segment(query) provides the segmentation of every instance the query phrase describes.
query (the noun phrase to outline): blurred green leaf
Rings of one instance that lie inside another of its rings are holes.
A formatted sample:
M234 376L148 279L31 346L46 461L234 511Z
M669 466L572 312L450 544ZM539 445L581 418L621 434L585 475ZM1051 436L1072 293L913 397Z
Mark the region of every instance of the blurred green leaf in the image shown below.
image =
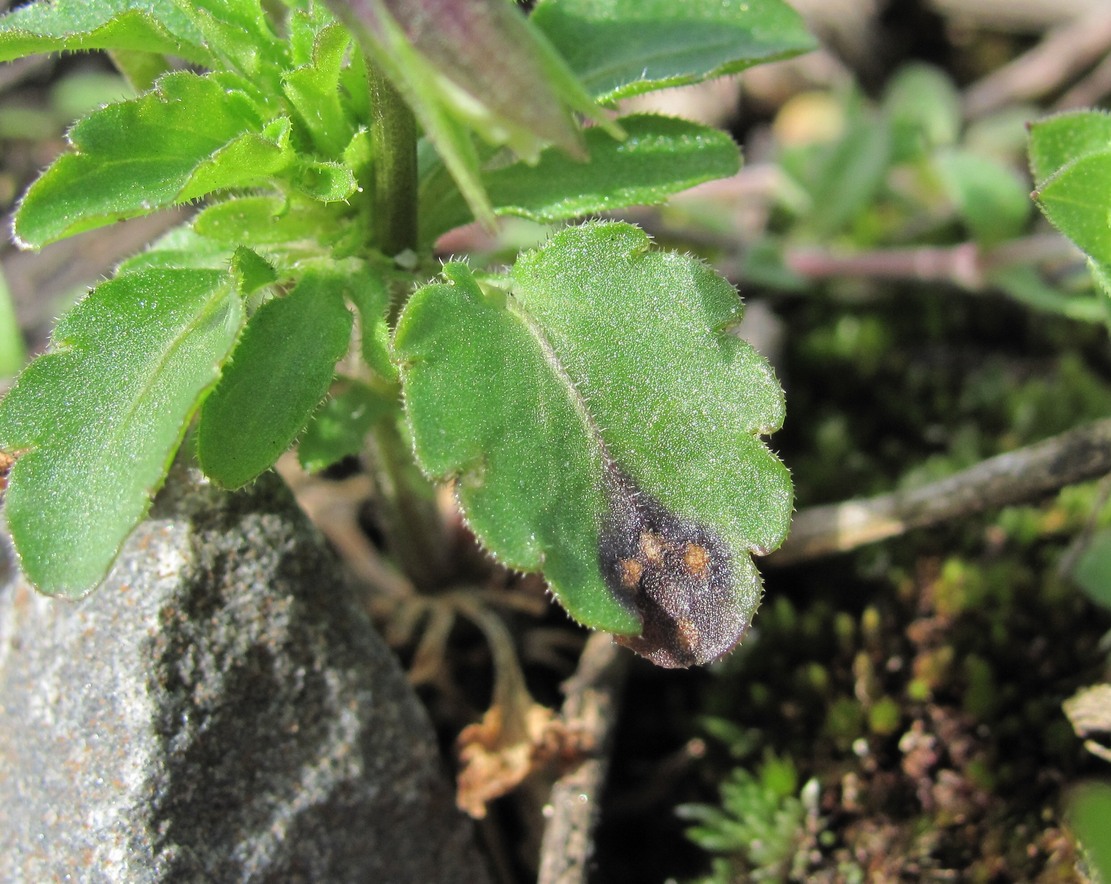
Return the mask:
M721 874L714 876L714 881L786 881L789 864L804 829L805 808L798 794L797 774L793 762L769 754L756 775L742 768L734 768L719 787L719 805L701 804L684 804L676 808L676 816L694 824L686 829L686 837L705 851L722 855L723 863L715 863L715 869L721 868Z
M1094 881L1111 882L1111 785L1099 782L1090 782L1073 789L1068 802L1067 815L1072 828L1080 842Z
M1104 529L1092 535L1074 565L1071 576L1088 597L1107 608L1111 608L1111 529Z
M289 295L270 300L252 316L216 389L202 407L197 430L197 454L205 473L226 488L239 488L273 465L281 454L290 447L328 391L335 372L336 362L347 352L353 319L344 301L344 282L334 275L306 274Z
M0 269L0 379L8 378L17 374L26 361L27 356L25 346L5 276Z
M137 271L102 284L57 323L51 350L31 363L0 405L0 450L17 456L6 493L5 514L25 574L44 593L78 597L95 587L106 573L128 533L148 510L151 495L162 481L191 416L236 339L242 319L241 299L228 271L170 269Z
M388 398L363 384L352 381L346 389L329 399L317 410L298 445L298 457L303 468L310 472L319 471L345 458L362 452L367 434L377 421L395 412L398 404L395 398Z
M955 144L960 133L962 118L959 94L951 79L942 70L926 64L914 63L900 67L885 89L883 108L891 123L893 138L893 161L899 162L925 155L934 148Z
M51 106L53 111L65 125L105 104L121 101L134 97L134 91L122 77L113 73L88 71L80 71L60 79L51 90Z
M1028 194L1028 187L1013 171L997 162L957 148L938 151L934 158L934 166L949 196L974 239L983 246L990 246L1012 238L1022 232L1029 218L1032 207Z
M1012 265L994 271L990 274L989 281L1000 288L1015 300L1039 310L1064 316L1075 320L1089 322L1107 322L1111 316L1106 297L1090 291L1078 293L1067 293L1047 284L1033 266Z
M630 645L663 665L689 665L725 654L742 635L760 597L760 580L748 553L771 550L782 541L790 517L791 493L788 473L757 437L778 428L783 418L782 392L767 363L746 344L723 330L740 320L740 302L730 284L689 257L651 250L645 233L626 224L591 224L558 232L544 247L520 257L511 275L509 293L482 289L462 264L444 267L449 283L424 287L410 299L399 322L394 342L418 461L431 477L457 479L457 494L470 525L495 556L513 568L543 571L554 593L573 617L588 625L629 636L658 623L641 621L643 599L618 585L602 563L611 544L638 542L637 517L649 510L659 517L661 537L676 520L705 530L715 583L673 587L685 605L670 626L682 635L685 622L693 648L650 656L652 649Z
M808 224L820 238L828 238L841 231L873 202L887 175L892 157L892 143L889 123L884 117L872 114L859 107L850 108L844 135L832 144L815 146L816 162L807 167L802 183L810 196L811 206Z
M539 0L530 19L546 35L587 89L598 101L607 102L655 90L694 83L741 71L757 63L788 57L813 49L816 45L797 13L781 0L689 0L679 3L668 0Z

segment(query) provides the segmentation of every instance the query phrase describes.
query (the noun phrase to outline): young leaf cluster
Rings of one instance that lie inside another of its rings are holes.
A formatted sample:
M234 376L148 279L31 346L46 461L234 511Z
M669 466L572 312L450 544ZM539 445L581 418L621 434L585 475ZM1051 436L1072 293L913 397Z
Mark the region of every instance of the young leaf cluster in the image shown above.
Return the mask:
M624 224L567 230L502 276L481 277L459 262L444 268L447 281L412 292L430 264L437 237L462 223L509 214L554 223L638 203L656 203L689 186L737 171L739 152L728 135L688 121L645 114L618 118L602 106L618 97L704 79L811 48L799 18L781 1L663 3L542 0L528 19L500 0L371 0L357 4L303 0L38 0L0 17L0 61L42 52L105 50L134 86L136 96L95 109L71 126L68 149L27 190L14 219L14 237L27 249L173 206L194 206L190 220L123 264L58 323L50 349L26 369L0 406L0 452L12 466L5 512L24 570L40 590L75 597L95 587L147 505L191 426L201 469L220 485L236 489L259 475L300 438L302 462L318 468L360 449L366 434L407 421L420 465L435 478L455 478L468 519L490 549L514 567L544 570L573 614L584 622L635 636L644 628L647 596L689 593L607 585L599 563L599 535L615 506L614 487L632 487L704 533L667 538L670 575L683 564L695 578L722 588L732 612L729 637L685 608L667 613L686 662L732 647L759 599L759 580L748 556L777 546L786 530L791 493L785 470L757 438L782 422L782 395L767 365L727 331L740 310L733 288L696 261L651 251L643 234Z

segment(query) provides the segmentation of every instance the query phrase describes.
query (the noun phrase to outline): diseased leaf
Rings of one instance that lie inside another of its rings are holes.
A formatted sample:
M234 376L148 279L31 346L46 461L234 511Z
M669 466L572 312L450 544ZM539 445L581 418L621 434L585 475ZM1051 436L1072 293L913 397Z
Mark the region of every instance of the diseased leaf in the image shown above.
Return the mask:
M481 287L462 264L445 266L449 283L429 286L415 293L401 316L394 341L417 458L429 476L456 479L457 496L470 525L494 555L512 567L543 571L556 596L573 617L590 626L618 633L624 642L662 666L683 666L710 661L728 652L744 634L760 598L760 580L749 555L776 548L786 533L791 507L791 486L786 470L757 437L781 426L783 395L767 362L727 330L740 319L740 303L733 288L701 263L684 256L652 250L644 233L626 224L594 224L563 230L541 249L521 257L511 274L509 292Z
M36 53L87 50L122 50L175 55L193 63L210 64L213 58L204 46L203 37L172 0L55 0L28 4L0 17L0 62Z
M353 319L343 300L343 281L334 276L313 273L305 276L289 295L266 302L251 318L216 389L202 407L197 432L197 452L203 471L226 488L239 488L273 465L279 456L290 447L324 397L335 374L335 363L346 353Z
M31 187L20 204L13 229L23 244L36 248L63 237L204 195L212 190L258 184L290 165L295 157L289 143L289 120L277 119L264 126L258 110L234 77L175 72L160 79L153 93L105 107L79 121L69 133L74 150L61 156Z
M702 182L735 174L740 166L739 149L728 134L684 120L652 115L635 115L619 120L628 137L619 143L598 129L586 130L585 139L591 162L578 162L555 148L545 151L536 165L517 163L482 173L482 180L496 215L516 215L547 223L635 205L651 205ZM422 239L429 242L441 233L472 219L462 195L452 185L445 171L429 177L422 189Z
M781 0L635 0L539 0L530 19L544 33L595 99L604 103L650 91L689 84L740 71L757 63L788 57L816 48L797 13Z
M78 598L96 586L106 573L128 533L148 510L151 495L162 481L195 407L218 376L219 368L238 335L242 318L241 300L230 273L210 270L154 269L131 273L102 284L57 323L51 350L30 365L0 404L0 451L17 456L6 495L5 514L25 574L42 592Z

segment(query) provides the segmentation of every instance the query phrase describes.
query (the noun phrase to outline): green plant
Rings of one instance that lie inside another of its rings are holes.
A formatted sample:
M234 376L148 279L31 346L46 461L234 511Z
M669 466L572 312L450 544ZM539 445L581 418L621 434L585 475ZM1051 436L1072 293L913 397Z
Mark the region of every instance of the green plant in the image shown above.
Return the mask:
M1049 221L1083 250L1094 284L1111 298L1111 114L1084 110L1047 117L1031 126L1029 153L1030 165L1036 186L1034 198ZM1067 804L1067 817L1080 843L1092 881L1111 881L1111 788L1104 782L1085 782L1071 790ZM1111 542L1106 528L1089 532L1079 554L1070 559L1071 577L1096 604L1111 606L1106 577L1111 566Z
M431 285L435 239L458 224L510 214L555 223L637 203L648 203L738 168L738 149L726 134L682 120L638 114L615 119L605 108L619 98L721 75L811 47L798 17L780 1L704 2L542 0L528 19L501 0L285 0L280 4L249 0L62 0L32 3L0 18L0 60L40 52L106 49L138 94L85 115L69 131L70 148L28 189L15 216L14 235L29 249L174 204L205 202L187 223L127 262L57 323L52 349L29 365L0 406L0 452L12 465L5 512L24 572L44 592L78 598L101 580L193 424L198 465L228 489L248 484L300 438L304 462L319 468L372 441L392 551L417 584L443 582L426 478L452 481L471 528L494 556L513 568L543 571L557 598L578 621L608 631L662 665L683 665L715 659L739 641L760 598L760 580L750 558L781 543L792 507L788 473L759 439L783 422L783 395L766 362L728 332L741 313L733 287L694 259L653 249L644 233L624 223L594 223L564 229L503 272L450 261Z
M743 277L781 289L803 291L820 279L844 286L847 277L943 282L969 292L1000 291L1028 307L1084 321L1107 322L1106 300L1083 278L1061 272L1071 255L1059 237L1027 233L1032 208L1027 181L1020 171L1031 108L1015 107L966 123L956 86L942 71L918 62L898 69L877 102L870 102L853 89L798 95L781 109L774 128L780 137L775 211L764 239L749 249L743 260Z
M681 805L676 811L681 818L695 824L687 828L686 837L713 856L712 873L705 881L720 884L741 880L772 881L785 880L792 872L795 878L805 871L805 854L800 854L800 848L807 834L805 824L809 805L817 799L817 781L810 780L800 791L796 769L791 761L768 754L755 775L745 768L735 767L720 787L720 805L696 804ZM800 860L803 868L793 868Z

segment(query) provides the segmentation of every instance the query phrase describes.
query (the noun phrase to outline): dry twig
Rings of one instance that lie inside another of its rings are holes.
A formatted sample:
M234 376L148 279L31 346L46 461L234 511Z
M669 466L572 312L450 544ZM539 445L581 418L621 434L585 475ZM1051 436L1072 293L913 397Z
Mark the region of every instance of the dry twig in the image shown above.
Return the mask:
M1105 419L1067 432L1028 447L994 457L950 477L919 488L802 510L796 515L790 535L782 547L768 558L768 564L786 565L852 549L905 533L911 529L933 525L998 507L1034 501L1065 486L1096 478L1111 472L1111 419Z
M566 698L560 715L565 722L573 722L587 734L596 751L572 770L558 779L551 791L549 809L545 810L547 821L542 841L538 884L583 884L587 879L588 865L593 849L593 830L598 817L600 795L606 777L619 694L627 672L629 655L621 651L606 633L594 633L582 652L576 674L565 683Z

